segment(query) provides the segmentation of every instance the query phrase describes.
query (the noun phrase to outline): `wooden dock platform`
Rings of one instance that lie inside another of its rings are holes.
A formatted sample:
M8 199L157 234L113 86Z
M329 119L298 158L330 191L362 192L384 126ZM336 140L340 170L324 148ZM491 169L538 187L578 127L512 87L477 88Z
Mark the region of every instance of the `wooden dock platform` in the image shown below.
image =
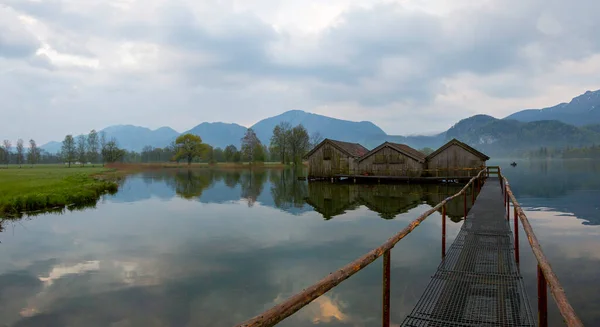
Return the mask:
M419 183L434 183L453 182L457 182L462 183L467 182L473 177L471 176L422 176L418 177L402 176L388 176L384 175L380 176L372 175L349 175L339 174L334 177L338 180L343 178L345 179L354 180L362 182L364 181L369 182L394 182Z
M508 221L499 178L489 178L483 186L460 231L412 312L405 319L401 326L534 326L535 322L525 290L524 284L515 258L513 237Z

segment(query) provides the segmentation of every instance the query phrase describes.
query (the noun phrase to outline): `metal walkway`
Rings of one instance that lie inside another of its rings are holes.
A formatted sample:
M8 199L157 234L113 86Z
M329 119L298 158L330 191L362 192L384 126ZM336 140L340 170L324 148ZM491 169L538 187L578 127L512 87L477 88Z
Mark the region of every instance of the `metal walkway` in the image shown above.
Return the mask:
M506 215L502 192L498 178L488 178L480 192L460 231L414 309L401 325L404 326L534 326L535 322L525 291L524 285L515 259L513 237Z

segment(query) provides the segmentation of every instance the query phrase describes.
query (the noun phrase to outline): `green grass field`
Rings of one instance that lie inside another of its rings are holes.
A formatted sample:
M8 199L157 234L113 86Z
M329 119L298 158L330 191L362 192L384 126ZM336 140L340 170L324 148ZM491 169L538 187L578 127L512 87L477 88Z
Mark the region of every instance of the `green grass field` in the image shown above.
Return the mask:
M99 167L77 167L67 168L62 165L38 165L34 167L26 166L20 167L12 165L7 168L0 165L0 217L6 217L19 216L22 212L29 211L43 210L58 207L64 207L71 204L79 205L95 203L101 195L107 192L117 191L117 184L113 182L94 178L93 176L108 172L110 169Z

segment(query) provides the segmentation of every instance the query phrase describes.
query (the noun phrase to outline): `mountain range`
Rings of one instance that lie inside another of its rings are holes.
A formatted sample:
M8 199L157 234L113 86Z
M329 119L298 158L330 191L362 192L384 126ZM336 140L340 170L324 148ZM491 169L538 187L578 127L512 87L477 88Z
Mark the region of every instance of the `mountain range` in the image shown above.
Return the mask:
M356 122L338 119L299 110L291 110L276 116L264 119L251 126L263 144L269 144L273 128L281 122L288 122L293 126L302 124L311 135L318 132L324 137L362 144L368 148L372 148L385 141L404 143L416 148L430 147L437 148L451 138L457 138L481 150L491 154L503 154L543 147L582 146L600 143L600 91L588 91L566 103L543 109L529 109L517 112L502 119L498 119L487 115L477 115L461 120L445 132L430 136L412 136L388 135L380 127L369 121ZM141 151L144 146L164 147L171 143L180 133L169 127L162 127L156 130L130 125L115 125L101 130L109 138L116 137L120 146L128 150ZM248 128L237 124L216 122L212 123L204 122L183 133L191 133L201 136L204 142L216 147L223 148L231 144L239 148L241 139ZM48 152L60 152L61 142L51 142L41 147Z

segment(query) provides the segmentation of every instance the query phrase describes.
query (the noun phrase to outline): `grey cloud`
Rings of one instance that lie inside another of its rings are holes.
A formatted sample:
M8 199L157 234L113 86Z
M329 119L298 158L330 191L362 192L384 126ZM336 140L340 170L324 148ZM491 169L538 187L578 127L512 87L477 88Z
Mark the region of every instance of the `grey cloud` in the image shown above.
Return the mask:
M40 45L39 41L23 27L23 23L19 21L16 12L15 12L9 8L0 7L0 57L11 58L17 58L28 57L35 54Z
M337 102L359 103L366 110L377 110L393 103L411 103L416 108L429 107L437 96L447 93L446 81L466 75L501 81L472 86L490 97L511 98L536 95L546 90L535 77L552 70L563 60L578 60L600 51L600 39L594 34L600 27L596 14L600 9L600 2L593 0L579 1L576 6L562 0L542 1L492 0L487 6L466 10L460 9L446 17L408 10L397 4L381 4L368 9L356 8L340 14L339 21L317 36L318 52L337 55L339 60L321 59L318 55L296 62L276 58L272 45L286 45L294 41L293 36L274 28L251 13L227 13L220 9L214 17L205 17L212 12L196 12L182 1L169 1L155 11L152 19L129 16L101 1L90 11L71 11L62 0L36 1L6 0L7 5L48 25L54 34L49 35L48 43L60 53L95 57L94 48L85 46L88 40L102 40L101 46L129 41L156 44L161 47L158 72L116 71L76 72L53 66L48 58L32 55L39 45L32 43L6 45L0 29L0 56L25 57L21 62L32 68L21 73L16 81L8 75L0 76L0 84L25 83L14 87L17 95L6 106L13 108L39 108L44 111L53 110L56 116L66 115L80 107L99 112L112 112L124 107L145 107L118 118L129 122L159 114L163 107L170 107L174 117L195 118L198 122L209 119L246 123L288 109L308 109ZM286 86L287 90L256 87L262 83ZM38 81L35 69L53 73ZM106 114L98 115L97 122L112 123ZM243 111L253 105L259 113L252 115ZM497 75L511 75L505 84ZM55 130L67 128L65 123L57 123ZM224 117L213 110L236 114ZM563 81L548 81L558 83L572 83L566 76ZM190 128L186 121L176 128ZM205 55L215 60L201 60ZM80 91L72 91L71 86L77 86ZM465 114L477 109L464 109ZM139 124L151 124L141 119Z

